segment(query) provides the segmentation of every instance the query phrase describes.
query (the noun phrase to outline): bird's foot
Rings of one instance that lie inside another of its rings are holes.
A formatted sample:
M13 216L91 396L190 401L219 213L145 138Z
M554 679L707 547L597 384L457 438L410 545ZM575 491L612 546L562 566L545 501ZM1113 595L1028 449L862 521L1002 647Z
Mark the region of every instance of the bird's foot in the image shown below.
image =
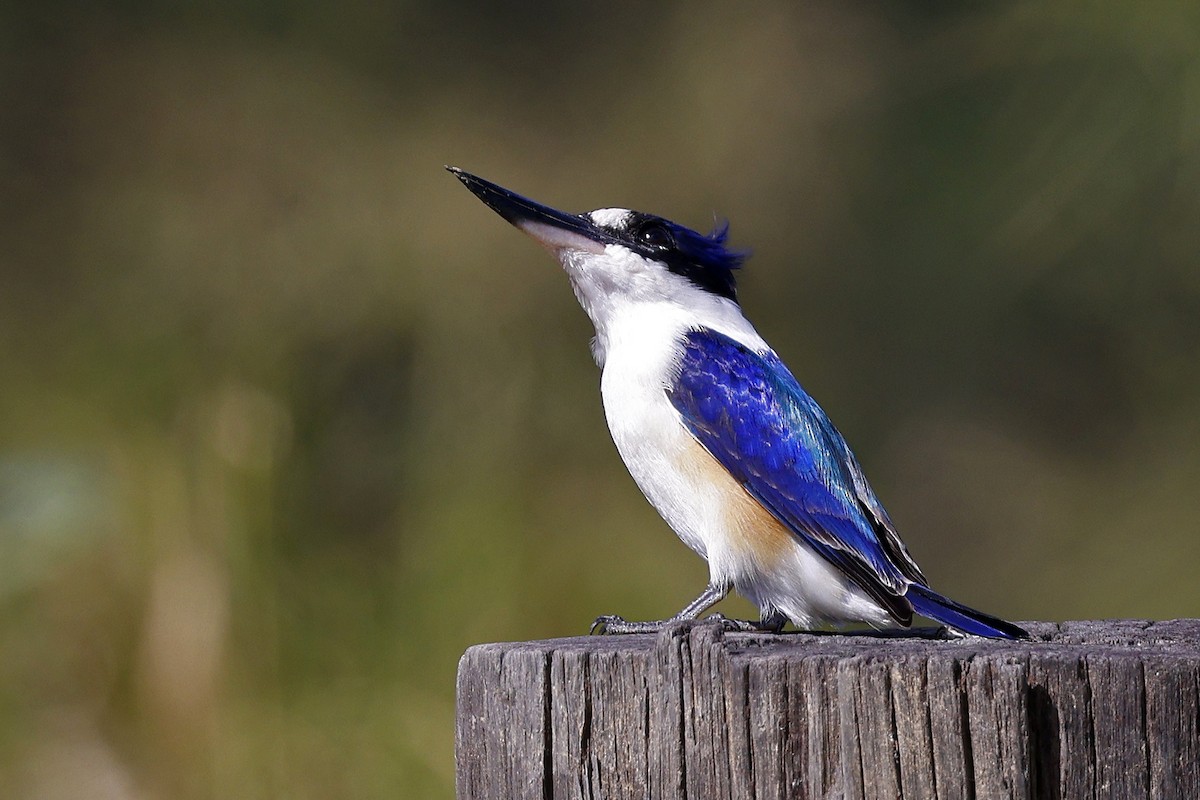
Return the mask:
M720 622L725 631L736 632L763 633L779 633L786 622L786 618L774 616L759 620L748 620L729 618L719 613L714 613L705 618L708 621Z
M611 635L658 632L671 623L687 621L689 617L676 617L664 620L642 621L630 621L616 615L604 615L597 618L590 627L589 634ZM765 632L778 633L787 620L781 617L772 617L762 620L746 620L730 618L715 612L704 619L708 621L720 623L725 631L758 633Z
M630 621L616 615L603 615L596 618L589 630L589 634L614 635L640 633L654 633L659 631L674 620Z

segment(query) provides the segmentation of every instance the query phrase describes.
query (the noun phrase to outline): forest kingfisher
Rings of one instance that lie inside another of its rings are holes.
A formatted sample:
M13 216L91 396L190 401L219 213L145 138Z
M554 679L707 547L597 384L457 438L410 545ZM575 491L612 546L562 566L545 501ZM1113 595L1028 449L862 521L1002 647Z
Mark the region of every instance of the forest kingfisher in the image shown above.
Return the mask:
M908 551L841 434L742 313L736 295L735 274L743 255L726 248L727 224L705 235L655 215L611 207L576 215L550 208L455 167L447 167L479 200L556 255L596 332L591 351L600 368L603 409L617 450L642 493L684 543L708 562L710 579L703 592L669 620L629 621L617 616L598 617L592 629L608 633L650 633L673 621L695 619L734 590L761 609L760 621L720 619L731 629L779 631L788 620L800 628L861 622L876 628L910 627L915 613L943 624L953 633L1004 639L1029 638L1020 626L964 606L934 591Z

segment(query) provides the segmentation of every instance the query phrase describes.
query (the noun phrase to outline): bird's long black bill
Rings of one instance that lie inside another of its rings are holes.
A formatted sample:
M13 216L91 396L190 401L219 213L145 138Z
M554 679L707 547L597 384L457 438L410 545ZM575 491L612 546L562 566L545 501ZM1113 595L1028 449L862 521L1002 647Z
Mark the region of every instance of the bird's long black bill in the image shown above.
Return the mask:
M613 241L612 237L585 217L561 211L539 203L456 167L447 166L446 169L456 176L469 190L503 218L552 250L568 249L602 252L606 243Z

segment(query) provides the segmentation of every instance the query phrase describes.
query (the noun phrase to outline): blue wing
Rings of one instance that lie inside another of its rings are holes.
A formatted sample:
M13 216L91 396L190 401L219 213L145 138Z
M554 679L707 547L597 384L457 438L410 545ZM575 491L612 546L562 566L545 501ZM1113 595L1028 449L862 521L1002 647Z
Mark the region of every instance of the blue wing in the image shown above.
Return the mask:
M734 340L712 330L699 329L685 335L679 376L668 389L670 400L695 438L721 463L748 492L814 550L840 568L902 623L911 623L912 606L903 596L910 581L927 582L903 545L845 441L813 399L809 397L774 353L759 355Z

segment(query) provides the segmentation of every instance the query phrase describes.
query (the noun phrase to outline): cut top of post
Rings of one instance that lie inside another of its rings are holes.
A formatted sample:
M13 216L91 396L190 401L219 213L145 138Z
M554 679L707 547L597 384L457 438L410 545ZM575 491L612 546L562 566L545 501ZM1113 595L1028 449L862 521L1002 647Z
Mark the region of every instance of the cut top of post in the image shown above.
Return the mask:
M1200 797L1200 620L1120 621L1028 624L1035 641L945 640L908 636L726 633L715 623L682 623L655 635L589 637L475 646L463 656L458 675L457 780L459 798L570 798L923 797Z

